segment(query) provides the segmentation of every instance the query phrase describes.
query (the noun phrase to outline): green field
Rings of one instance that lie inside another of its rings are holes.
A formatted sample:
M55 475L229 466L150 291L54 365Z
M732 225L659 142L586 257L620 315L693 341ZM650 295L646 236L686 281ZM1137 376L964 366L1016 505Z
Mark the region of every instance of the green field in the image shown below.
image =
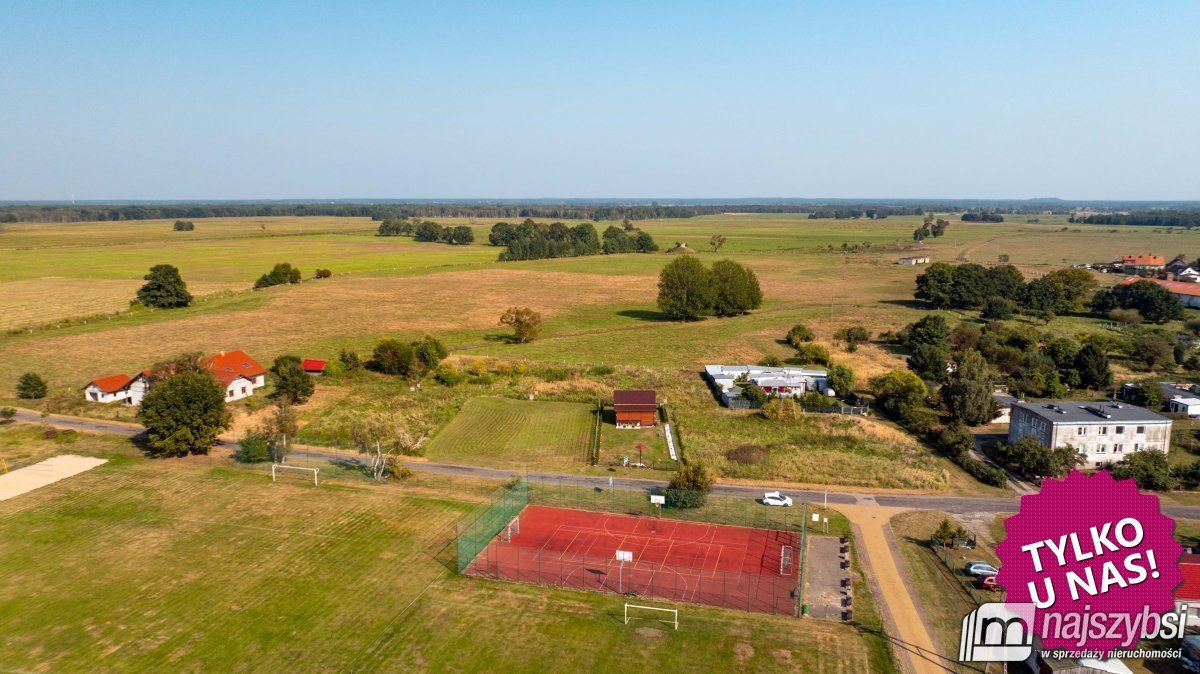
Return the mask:
M639 254L500 263L485 238L492 221L443 218L440 223L474 225L476 244L455 246L374 235L375 223L363 218L198 218L195 232L172 233L169 221L74 223L15 223L0 234L0 326L13 329L0 336L0 402L12 404L12 384L23 371L40 372L54 391L42 407L88 415L109 416L113 411L80 404L79 388L94 377L143 368L182 352L243 348L264 363L283 353L326 359L348 348L366 355L380 337L413 339L428 331L442 339L465 368L480 357L510 367L448 389L427 381L420 389L371 375L322 383L314 400L300 409L305 441L348 446L347 423L363 409L398 409L423 433L443 427L475 395L523 398L534 392L541 401L588 402L610 395L613 388L653 388L670 401L686 452L729 478L976 492L983 488L957 468L886 424L871 421L854 428L829 419L775 427L716 405L698 376L705 363L744 363L791 353L779 340L796 321L808 322L836 361L852 366L862 388L871 377L904 365L902 353L873 342L850 354L831 342L837 328L862 323L874 334L897 329L927 313L911 299L917 268L895 265L896 257L909 254L918 216L875 220L809 220L805 214L725 214L639 223L665 248L677 241L688 243L706 263L726 256L749 265L758 275L766 297L763 308L747 316L682 323L667 321L655 308L656 276L669 257ZM992 263L1005 254L1031 277L1066 264L1109 259L1130 251L1172 254L1200 244L1200 232L1167 232L1146 228L1069 225L1060 217L1041 216L1042 223L962 223L953 217L946 235L920 247L935 260ZM124 311L148 266L174 263L202 301L184 310ZM529 306L546 316L541 338L529 344L507 344L497 321L505 307ZM299 265L307 278L316 267L332 268L333 278L251 292L252 281L281 260ZM1095 319L1067 315L1038 328L1065 335L1101 329ZM734 465L726 453L744 443L761 446L768 452L760 463ZM578 464L567 449L544 453L547 468ZM705 245L713 232L729 237L717 255ZM493 447L478 446L480 463L497 461ZM556 375L509 374L517 366ZM434 440L431 453L455 452ZM954 320L976 316L946 312ZM474 460L467 452L452 460Z
M372 486L351 475L336 476L317 489L299 478L273 484L263 472L227 467L223 458L148 462L128 448L113 454L115 441L87 438L93 450L109 452L109 464L0 505L0 622L4 669L19 671L471 671L522 672L544 667L551 656L556 669L620 671L685 671L700 666L716 671L880 672L894 669L882 639L855 626L793 619L681 604L679 632L652 622L623 625L620 597L458 577L442 564L451 525L477 505L496 483L422 475L398 485Z
M591 445L594 420L594 407L582 403L527 401L488 397L479 397L468 400L456 417L431 440L425 454L434 461L459 462L498 467L522 468L528 466L571 470L586 464L588 450Z

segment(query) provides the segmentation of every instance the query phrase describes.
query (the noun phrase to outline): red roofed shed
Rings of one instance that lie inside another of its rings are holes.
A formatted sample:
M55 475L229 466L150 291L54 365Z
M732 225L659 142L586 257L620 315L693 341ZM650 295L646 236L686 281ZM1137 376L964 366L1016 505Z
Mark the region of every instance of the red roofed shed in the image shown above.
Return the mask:
M302 367L307 374L314 375L323 375L327 362L328 361L313 359L302 359Z
M654 391L643 390L614 391L614 406L617 426L634 428L654 426L657 413L656 395Z

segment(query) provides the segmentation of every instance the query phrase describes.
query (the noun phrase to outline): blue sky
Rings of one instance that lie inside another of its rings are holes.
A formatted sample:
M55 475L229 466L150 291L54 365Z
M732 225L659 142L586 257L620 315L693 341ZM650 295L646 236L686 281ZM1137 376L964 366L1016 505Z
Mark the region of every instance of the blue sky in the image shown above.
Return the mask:
M1133 3L1077 2L427 2L159 2L61 3L3 2L0 33L0 199L114 199L672 197L815 197L1200 199L1200 40L1200 2L1159 2L1149 12Z

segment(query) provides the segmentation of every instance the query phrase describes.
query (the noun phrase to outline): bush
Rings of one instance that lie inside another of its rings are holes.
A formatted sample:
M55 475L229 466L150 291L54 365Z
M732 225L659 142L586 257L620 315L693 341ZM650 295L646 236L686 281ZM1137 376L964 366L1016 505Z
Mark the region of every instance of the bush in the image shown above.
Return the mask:
M295 284L301 282L301 272L289 263L277 263L271 271L261 276L254 284L254 288L257 289L285 284Z
M235 459L242 463L259 463L271 460L271 442L264 434L252 431L245 434L240 442L238 450L234 454Z
M786 336L786 342L797 349L803 343L814 341L815 337L813 331L804 324L798 323L789 330Z
M671 478L666 493L666 506L680 508L698 508L705 504L707 495L712 489L712 480L711 476L704 467L698 464L681 465Z
M320 268L315 271L314 278L321 279L328 278L332 276L332 271L328 269Z
M749 402L754 405L761 405L765 403L769 397L765 390L755 384L751 383L749 384L741 385L741 398Z
M359 356L356 352L342 349L339 354L338 360L344 367L346 371L353 372L362 369L363 365Z
M376 344L370 364L374 370L382 373L407 377L412 375L418 370L418 362L416 353L412 346L396 339L385 339Z
M16 413L16 409L11 407L0 408L0 423L7 423L12 421L15 417Z
M388 457L387 462L387 475L389 479L406 479L413 476L413 471L393 457Z
M457 385L464 381L465 377L455 366L449 363L443 363L438 366L434 375L434 380L439 383L448 387L452 387Z
M765 448L757 445L749 444L742 444L728 451L726 454L727 459L735 463L743 464L747 465L760 463L768 457L769 451Z
M762 367L771 367L773 368L782 366L782 361L777 357L773 355L766 355L758 361L758 365Z
M177 232L194 231L195 227L194 223L190 221L176 220L173 226L173 230Z
M830 355L828 349L820 344L808 343L796 347L796 356L791 360L799 364L811 364L828 365L830 361Z
M791 398L777 398L769 401L761 408L760 412L764 418L771 420L784 420L791 421L798 420L803 414L803 410L797 402Z
M48 387L44 379L35 373L30 372L24 374L19 378L16 390L18 398L25 399L42 399L48 394Z

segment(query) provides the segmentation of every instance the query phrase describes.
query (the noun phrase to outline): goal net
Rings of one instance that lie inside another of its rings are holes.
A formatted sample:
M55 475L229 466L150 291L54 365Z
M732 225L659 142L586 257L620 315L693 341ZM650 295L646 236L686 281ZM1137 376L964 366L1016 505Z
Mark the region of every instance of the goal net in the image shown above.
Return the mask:
M509 542L513 537L519 533L519 517L515 517L500 531L500 539L504 542Z
M310 475L314 485L319 486L319 468L312 468L279 464L272 464L271 469L272 482L276 482L278 478L287 475L301 475L306 481Z
M792 566L792 558L793 548L788 545L781 546L780 565L780 575L786 575Z
M673 626L677 631L679 626L678 617L678 609L663 608L625 603L624 608L624 624L628 624L632 620L644 620L662 623Z

